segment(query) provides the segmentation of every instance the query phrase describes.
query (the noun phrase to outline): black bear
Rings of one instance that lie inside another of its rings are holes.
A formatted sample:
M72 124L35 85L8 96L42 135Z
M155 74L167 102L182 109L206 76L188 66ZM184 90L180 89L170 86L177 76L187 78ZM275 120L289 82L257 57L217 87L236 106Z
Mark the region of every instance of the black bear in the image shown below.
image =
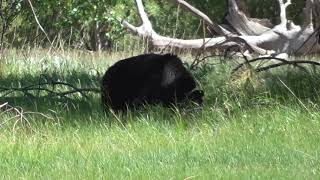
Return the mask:
M102 79L102 100L106 108L111 108L116 111L120 110L124 111L128 108L135 108L147 103L151 104L160 103L164 105L169 105L176 104L185 100L185 99L189 99L199 104L202 104L202 100L204 93L200 90L194 90L196 86L196 82L191 74L183 65L181 60L176 55L168 54L163 55L153 54L144 54L122 60L116 63L107 70Z

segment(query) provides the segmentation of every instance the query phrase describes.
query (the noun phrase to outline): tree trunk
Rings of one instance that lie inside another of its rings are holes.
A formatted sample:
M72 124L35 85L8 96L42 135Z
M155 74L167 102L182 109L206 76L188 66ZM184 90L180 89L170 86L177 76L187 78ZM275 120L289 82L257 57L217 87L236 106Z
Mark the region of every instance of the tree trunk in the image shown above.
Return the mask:
M139 16L142 22L141 26L137 27L123 20L123 24L129 31L138 36L145 39L150 39L152 45L162 48L168 46L186 49L215 48L227 48L231 46L237 45L241 46L245 43L245 50L261 55L281 54L285 53L291 55L305 54L307 52L320 52L320 48L317 42L319 35L317 33L320 22L320 0L306 0L306 5L304 9L304 21L303 25L297 25L293 23L293 21L287 19L286 11L287 7L291 5L291 0L283 1L285 0L278 0L280 15L279 13L280 23L272 28L270 21L251 18L249 18L239 9L244 9L245 5L241 4L241 8L238 7L237 1L243 3L243 1L235 0L228 0L228 13L226 18L231 28L227 28L214 22L202 12L183 0L171 0L204 21L206 25L211 27L219 36L209 38L185 40L163 36L155 32L143 6L142 0L136 0L136 4ZM235 31L230 31L232 28Z

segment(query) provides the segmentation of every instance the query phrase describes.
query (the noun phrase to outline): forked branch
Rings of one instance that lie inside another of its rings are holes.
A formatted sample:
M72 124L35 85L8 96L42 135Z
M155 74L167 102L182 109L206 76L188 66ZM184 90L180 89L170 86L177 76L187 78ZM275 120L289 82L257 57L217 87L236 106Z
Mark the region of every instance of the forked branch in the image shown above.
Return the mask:
M151 41L154 46L161 47L165 47L170 46L179 48L194 49L206 48L215 46L219 46L227 39L224 37L207 38L199 39L194 39L188 40L168 37L157 34L153 29L150 21L146 13L145 12L143 5L142 0L136 0L137 8L140 17L142 21L142 25L138 27L135 26L126 21L123 21L123 25L131 32L143 38L148 39ZM196 9L191 10L200 16L204 15L199 12L201 11L196 11ZM185 6L190 8L190 6L183 1L179 1L179 3L183 3ZM213 22L209 19L204 17L208 23ZM221 32L224 30L220 30ZM229 32L224 32L227 33Z

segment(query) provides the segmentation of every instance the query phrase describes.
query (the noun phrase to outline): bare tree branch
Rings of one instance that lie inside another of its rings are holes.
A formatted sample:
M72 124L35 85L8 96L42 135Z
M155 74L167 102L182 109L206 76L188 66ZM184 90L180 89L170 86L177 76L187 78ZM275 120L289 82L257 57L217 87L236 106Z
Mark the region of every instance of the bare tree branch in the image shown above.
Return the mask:
M280 21L281 21L280 25L282 26L286 26L287 22L287 19L286 10L289 5L291 5L291 0L285 0L288 2L284 3L283 0L278 0L280 7Z
M185 1L183 0L170 0L180 5L185 9L201 19L208 25L214 29L218 34L228 36L232 35L234 33L232 33L221 26L212 21L207 15L202 12Z
M8 114L9 116L6 120L0 119L0 127L1 127L13 120L14 120L12 130L14 133L16 132L18 123L19 123L24 126L25 122L27 126L31 131L35 131L34 130L30 122L26 116L29 115L36 115L51 120L55 120L52 117L43 113L27 111L24 111L24 108L12 106L7 102L0 105L0 116L4 114Z
M51 82L49 83L41 83L33 85L23 87L19 88L9 87L0 87L0 93L5 93L1 96L3 97L7 96L15 92L21 92L29 96L35 96L30 92L35 91L40 92L40 91L48 93L49 94L43 97L66 97L66 95L74 94L75 93L79 93L83 96L87 98L87 97L84 92L100 93L100 89L98 88L78 88L75 86L71 84L63 82ZM60 85L68 87L72 89L73 90L62 91L64 92L55 91L55 87L56 85ZM52 87L52 89L47 88L44 86L48 86L48 85Z
M31 1L29 0L28 1L29 4L35 19L37 24L38 24L38 25L40 29L45 35L50 44L52 44L52 43L49 37L42 26L41 25L34 10L34 8Z
M143 5L142 0L136 0L136 4L137 6L138 12L142 21L142 25L138 27L136 27L126 21L123 21L122 24L131 32L139 36L140 37L145 38L150 40L154 46L160 47L164 47L169 46L180 48L191 48L189 49L195 48L193 49L205 48L215 46L223 43L226 39L225 37L208 38L200 39L196 39L188 40L173 38L168 37L159 35L153 30L151 23L145 12Z

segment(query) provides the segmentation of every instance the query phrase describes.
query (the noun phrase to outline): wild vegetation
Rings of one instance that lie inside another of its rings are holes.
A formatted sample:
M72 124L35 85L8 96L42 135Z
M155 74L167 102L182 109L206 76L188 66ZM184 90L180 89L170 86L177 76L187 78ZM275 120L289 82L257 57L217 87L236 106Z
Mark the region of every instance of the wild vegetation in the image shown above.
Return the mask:
M283 67L262 73L254 73L247 69L231 75L231 69L237 65L232 60L216 65L207 65L192 70L206 94L203 108L191 106L170 109L159 106L150 106L135 112L117 115L103 112L99 95L95 93L86 94L86 99L79 93L58 97L43 93L39 96L49 95L49 98L38 97L37 91L33 91L28 94L18 91L7 96L1 91L1 100L16 108L20 114L13 110L1 111L0 154L0 173L2 178L18 178L35 179L52 178L56 179L65 178L72 179L76 178L165 179L172 178L176 179L189 178L206 179L219 178L246 179L250 178L319 179L320 164L318 143L320 136L319 93L319 71L308 66L309 74L293 67ZM103 73L109 64L121 58L133 55L124 53L88 53L81 51L53 51L37 50L15 51L8 50L4 57L1 78L1 87L23 87L41 82L56 81L68 82L80 88L97 87L99 82L99 74ZM209 63L215 64L221 60L211 57ZM54 90L66 90L64 85ZM183 60L190 61L190 57L184 56Z
M0 131L0 179L165 179L320 179L320 149L318 144L320 137L320 86L319 55L311 55L299 57L291 56L290 60L280 59L247 59L243 51L236 48L208 51L178 51L153 49L149 42L130 35L120 22L124 20L138 26L141 22L134 1L116 0L93 0L63 1L41 0L2 0L0 4ZM168 51L178 53L185 65L195 77L199 86L205 93L203 107L188 103L169 108L158 105L147 105L139 110L116 114L111 111L104 111L100 97L100 84L102 76L109 66L118 60L151 51L163 52ZM183 6L161 0L144 0L143 4L154 31L162 35L175 38L192 39L215 35L211 30L206 28L202 20L183 10ZM258 18L267 18L274 25L280 23L278 1L260 0L236 0L239 9L248 16ZM227 1L213 0L187 0L190 4L204 12L217 23L226 24ZM286 10L287 18L293 20L295 24L304 24L301 13L305 4L303 0L295 0Z

